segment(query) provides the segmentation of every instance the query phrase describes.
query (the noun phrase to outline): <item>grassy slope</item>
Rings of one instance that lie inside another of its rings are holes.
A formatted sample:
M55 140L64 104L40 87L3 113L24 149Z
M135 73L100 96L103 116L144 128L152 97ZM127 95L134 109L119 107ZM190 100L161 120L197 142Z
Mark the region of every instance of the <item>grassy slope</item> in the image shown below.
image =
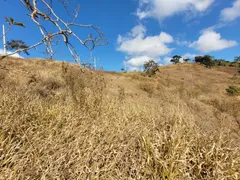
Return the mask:
M161 68L161 72L154 78L144 77L138 73L130 73L82 72L77 66L61 62L38 60L6 59L0 63L0 179L121 179L239 179L240 159L239 147L240 111L240 98L227 96L224 90L230 85L240 85L240 76L234 76L236 69L230 68L207 69L199 65L189 64L175 65Z

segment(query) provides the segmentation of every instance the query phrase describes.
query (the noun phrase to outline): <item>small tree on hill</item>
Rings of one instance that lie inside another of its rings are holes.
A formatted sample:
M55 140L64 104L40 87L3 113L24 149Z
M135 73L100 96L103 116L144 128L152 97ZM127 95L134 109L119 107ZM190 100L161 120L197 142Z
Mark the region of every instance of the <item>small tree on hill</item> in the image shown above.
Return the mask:
M123 68L121 68L121 71L124 72L126 70Z
M234 59L234 62L238 63L238 72L240 75L240 56L236 56Z
M150 60L144 64L144 72L146 72L146 74L150 77L156 74L156 72L159 72L159 67L157 63L153 60Z
M240 56L236 56L234 59L234 62L236 62L240 63Z
M195 62L205 65L207 68L210 68L215 65L215 63L212 56L208 55L204 55L206 56L196 56L195 58Z
M201 56L196 56L195 58L195 62L198 63L203 64L203 57Z
M189 62L191 60L188 58L184 58L183 61L185 62Z
M176 64L180 63L180 59L183 57L176 55L174 56L173 56L170 62L174 63L172 64Z

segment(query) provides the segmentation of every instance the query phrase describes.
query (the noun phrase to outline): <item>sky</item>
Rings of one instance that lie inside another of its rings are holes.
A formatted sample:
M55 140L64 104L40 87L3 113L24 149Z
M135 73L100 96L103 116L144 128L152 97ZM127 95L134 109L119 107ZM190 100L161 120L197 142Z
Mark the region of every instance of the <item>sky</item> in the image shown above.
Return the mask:
M83 24L92 24L100 28L109 42L108 45L97 47L92 51L92 56L98 58L97 67L102 67L108 71L118 71L126 65L128 71L141 70L144 63L152 58L161 65L168 65L172 56L179 55L185 58L194 59L195 56L207 54L213 56L217 59L223 59L232 61L235 56L240 56L240 38L239 34L240 26L240 0L100 0L72 0L75 8L80 3L80 9L79 16L76 22ZM0 24L4 24L7 27L4 17L12 17L16 21L23 22L27 28L17 27L13 27L6 37L9 41L15 39L21 39L28 45L34 44L42 38L41 34L37 26L31 20L28 15L28 11L23 5L20 0L7 0L0 3ZM57 52L53 59L64 61L75 62L69 52L65 47L63 42L54 48ZM88 62L90 57L90 51L79 43L75 39L71 39L83 62ZM70 21L72 17L68 15L62 5L55 0L53 7L55 13L65 20ZM86 38L91 31L89 29L75 28L72 30L82 39ZM46 57L46 55L38 52L43 50L43 47L39 47L38 51L34 50L29 51L30 55L20 54L23 57ZM45 24L50 33L56 31L51 24ZM2 52L3 43L0 41L0 55ZM70 8L71 11L75 10Z

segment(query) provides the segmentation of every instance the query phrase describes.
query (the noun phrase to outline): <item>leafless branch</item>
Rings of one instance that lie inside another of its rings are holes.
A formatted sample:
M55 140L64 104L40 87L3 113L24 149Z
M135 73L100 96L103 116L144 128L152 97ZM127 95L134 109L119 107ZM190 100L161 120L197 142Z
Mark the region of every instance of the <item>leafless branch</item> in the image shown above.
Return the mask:
M71 23L67 23L56 14L51 5L51 0L50 3L45 0L21 0L22 3L30 12L29 16L34 23L38 26L39 30L43 37L41 41L33 45L26 49L20 49L8 55L8 56L22 51L31 49L43 44L44 44L46 48L46 52L52 57L54 53L52 41L53 37L61 36L66 46L74 60L79 63L79 55L74 46L69 42L69 37L72 37L78 40L78 42L90 50L93 50L97 46L105 45L109 42L104 38L104 34L99 30L101 29L96 27L91 24L87 25L75 23L79 15L80 6L75 9L75 14L73 19ZM97 36L96 38L89 37L85 39L82 39L70 28L74 26L81 28L89 28L96 32ZM43 26L42 20L44 21L51 22L56 29L56 33L50 33L44 25ZM50 13L42 12L39 7L43 7L44 5ZM58 0L63 4L66 9L67 6L67 0ZM91 46L87 45L90 43L92 44Z

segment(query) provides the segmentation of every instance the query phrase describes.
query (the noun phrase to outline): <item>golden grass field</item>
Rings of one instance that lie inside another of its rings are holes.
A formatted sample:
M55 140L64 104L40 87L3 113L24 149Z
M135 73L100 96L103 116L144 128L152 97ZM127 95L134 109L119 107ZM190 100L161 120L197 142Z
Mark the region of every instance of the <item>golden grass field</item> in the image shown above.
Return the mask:
M160 72L153 78L146 77L138 73L122 73L95 71L87 71L83 72L76 65L55 61L35 59L36 60L7 58L0 61L0 179L20 179L29 180L40 179L44 180L77 179L127 180L158 179L168 180L172 179L183 180L194 179L227 180L240 180L240 98L236 96L228 96L225 90L230 85L240 86L240 77L236 68L224 67L209 69L197 64L183 64L160 67Z

